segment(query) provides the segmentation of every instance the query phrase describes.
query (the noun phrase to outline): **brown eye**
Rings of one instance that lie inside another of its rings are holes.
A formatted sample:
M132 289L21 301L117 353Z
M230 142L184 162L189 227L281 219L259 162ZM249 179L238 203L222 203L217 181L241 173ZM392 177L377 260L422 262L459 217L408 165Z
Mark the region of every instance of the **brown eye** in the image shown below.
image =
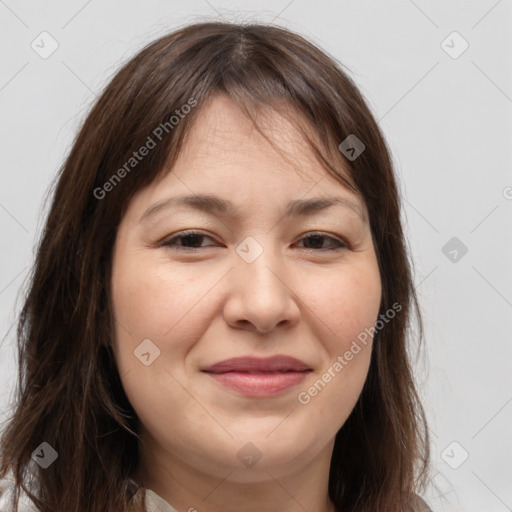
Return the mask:
M192 250L196 250L201 248L201 243L200 243L203 238L212 238L202 233L195 231L185 231L187 232L182 232L176 235L171 238L167 239L162 242L161 246L169 247L175 249ZM179 244L180 239L183 243ZM195 246L199 245L199 247Z
M340 249L347 248L347 245L343 242L335 238L319 232L314 232L309 234L301 239L302 241L309 240L309 245L312 247L304 247L307 249L319 250L323 251L328 250L336 250ZM324 241L327 240L331 245L331 247L323 247ZM332 247L332 243L336 244Z

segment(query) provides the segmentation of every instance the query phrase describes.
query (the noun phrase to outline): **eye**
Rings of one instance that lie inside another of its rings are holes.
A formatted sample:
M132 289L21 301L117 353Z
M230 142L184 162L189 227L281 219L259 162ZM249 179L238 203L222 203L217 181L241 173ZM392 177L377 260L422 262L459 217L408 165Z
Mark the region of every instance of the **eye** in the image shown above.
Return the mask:
M197 247L190 247L186 245L187 244L194 246L198 244L198 240L205 238L212 238L200 232L192 230L188 230L180 233L168 239L164 240L161 244L162 246L184 250L189 250L193 251L199 248ZM180 240L184 241L185 245L178 244L179 239Z
M343 249L347 248L347 244L338 239L325 234L320 232L312 232L306 236L305 236L300 240L312 240L313 242L311 245L314 247L305 247L306 249L321 250L336 250ZM323 239L328 241L331 243L333 242L338 245L330 248L318 247L319 246L323 246Z
M211 241L212 238L200 232L193 230L187 230L163 241L160 245L168 248L189 251L195 251L199 249L213 246L201 246L200 240L208 237ZM312 232L303 237L299 240L304 241L309 240L312 247L303 247L307 250L322 251L345 249L348 248L347 244L338 239L320 232ZM331 247L323 247L324 241L328 241Z

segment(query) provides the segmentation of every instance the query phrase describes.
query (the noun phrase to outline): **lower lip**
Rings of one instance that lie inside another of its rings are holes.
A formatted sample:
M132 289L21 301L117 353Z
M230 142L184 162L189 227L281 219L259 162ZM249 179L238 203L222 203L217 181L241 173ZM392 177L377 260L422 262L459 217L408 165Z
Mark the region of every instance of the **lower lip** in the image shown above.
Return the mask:
M229 388L248 396L252 396L256 397L276 395L302 382L309 371L304 371L300 372L293 372L252 374L240 372L213 373L206 372L220 383Z

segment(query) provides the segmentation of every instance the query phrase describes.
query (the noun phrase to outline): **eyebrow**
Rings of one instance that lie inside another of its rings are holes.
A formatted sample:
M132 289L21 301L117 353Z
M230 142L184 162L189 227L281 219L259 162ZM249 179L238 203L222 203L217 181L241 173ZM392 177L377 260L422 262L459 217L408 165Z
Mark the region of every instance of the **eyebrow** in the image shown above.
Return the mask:
M232 201L208 194L195 194L172 197L157 202L148 208L139 219L140 223L153 216L158 212L176 206L184 206L211 214L219 214L237 219L241 217ZM366 221L366 216L360 206L347 198L330 196L307 199L301 199L293 200L288 203L284 212L284 217L290 217L307 216L317 213L335 205L340 205L345 206L351 209L364 221Z

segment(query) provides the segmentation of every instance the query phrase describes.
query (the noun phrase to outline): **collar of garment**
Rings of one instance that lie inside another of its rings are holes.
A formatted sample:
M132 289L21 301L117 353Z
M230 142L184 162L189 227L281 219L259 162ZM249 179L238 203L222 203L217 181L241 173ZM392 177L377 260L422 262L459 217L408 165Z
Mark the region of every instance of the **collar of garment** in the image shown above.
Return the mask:
M129 481L130 488L134 493L129 505L133 506L143 503L145 504L145 510L148 512L179 512L160 496L150 489L142 486L130 478Z
M146 512L179 512L155 492L150 489L142 487L130 477L129 482L130 488L134 494L130 502L131 505L139 505L145 502ZM413 494L412 497L410 512L432 512L432 510L420 496Z

